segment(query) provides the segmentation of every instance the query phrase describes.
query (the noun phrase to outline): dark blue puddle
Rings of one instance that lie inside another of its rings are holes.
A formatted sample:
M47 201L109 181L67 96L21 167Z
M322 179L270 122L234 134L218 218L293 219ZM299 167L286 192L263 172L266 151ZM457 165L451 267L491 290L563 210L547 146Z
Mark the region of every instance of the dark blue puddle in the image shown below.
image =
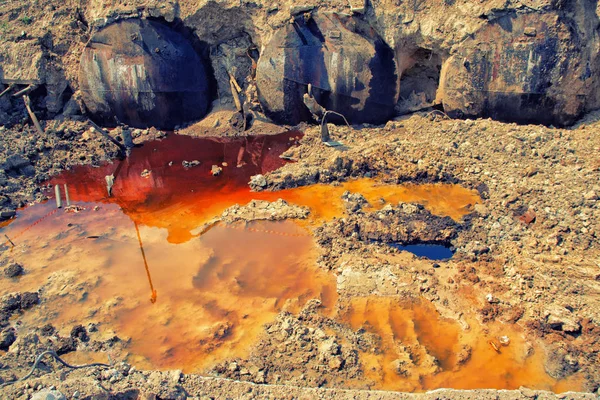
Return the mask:
M401 251L407 251L419 257L425 257L431 260L446 260L452 258L453 254L452 250L448 247L443 245L437 244L421 244L403 245L392 243L389 245Z

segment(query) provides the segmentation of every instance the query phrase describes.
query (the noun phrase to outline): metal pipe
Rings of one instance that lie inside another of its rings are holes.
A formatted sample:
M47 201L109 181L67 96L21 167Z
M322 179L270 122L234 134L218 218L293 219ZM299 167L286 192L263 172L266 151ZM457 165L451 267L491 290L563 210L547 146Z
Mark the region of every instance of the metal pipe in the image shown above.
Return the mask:
M55 190L56 204L57 208L61 208L62 206L61 194L60 187L59 185L55 185Z
M65 196L67 206L70 206L70 198L67 184L64 184Z
M43 135L44 131L41 126L38 120L31 107L31 103L30 99L28 95L24 95L23 98L27 111L31 118L36 128L41 135Z

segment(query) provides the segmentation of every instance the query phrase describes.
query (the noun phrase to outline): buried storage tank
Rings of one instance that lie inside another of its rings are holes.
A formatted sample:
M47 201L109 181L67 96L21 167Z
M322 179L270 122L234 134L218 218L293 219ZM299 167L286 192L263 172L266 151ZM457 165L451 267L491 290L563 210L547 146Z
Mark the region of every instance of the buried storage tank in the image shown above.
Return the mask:
M85 105L93 118L101 123L115 124L115 116L119 122L140 128L153 126L162 129L169 129L179 124L201 118L206 114L209 104L209 82L204 62L186 38L169 27L157 21L133 19L112 24L96 33L83 52L81 60L79 81Z
M471 118L486 117L508 122L541 124L563 126L573 124L587 108L593 107L597 82L593 72L594 62L577 31L573 30L555 12L542 15L532 14L524 15L508 14L482 27L471 39L465 40L448 60L443 68L441 80L442 101L445 112L450 116Z
M322 107L342 114L352 123L383 123L393 116L395 103L398 96L398 75L392 49L363 21L335 14L306 14L295 19L277 32L262 54L257 67L257 83L262 107L269 116L280 123L294 124L311 119L311 112L304 104L303 97L311 83L313 96Z

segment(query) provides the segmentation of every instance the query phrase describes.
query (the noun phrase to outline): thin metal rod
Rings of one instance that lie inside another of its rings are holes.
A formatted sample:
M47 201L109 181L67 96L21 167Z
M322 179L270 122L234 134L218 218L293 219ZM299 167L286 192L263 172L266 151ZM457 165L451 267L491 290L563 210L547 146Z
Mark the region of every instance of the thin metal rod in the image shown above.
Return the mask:
M15 84L9 84L7 88L1 93L0 94L0 98L7 94L8 93L15 88Z
M157 299L157 291L154 289L149 269L144 249L143 250L143 245L137 222L134 222L134 224L136 231L139 244L143 259L145 268L151 291L151 297L150 299L151 303L155 303Z
M67 184L65 182L64 186L65 194L65 198L67 206L69 206L71 205L70 200L70 198Z
M122 144L111 136L110 137L109 133L95 123L91 120L89 120L90 126L91 124L93 128L110 141L117 146L124 156L127 152L127 148Z
M13 97L17 97L21 95L25 95L34 90L39 86L37 85L29 85L29 86L22 90L17 92L18 93L13 94Z
M8 241L12 246L13 247L15 247L16 246L8 236L9 235L5 234L4 235Z

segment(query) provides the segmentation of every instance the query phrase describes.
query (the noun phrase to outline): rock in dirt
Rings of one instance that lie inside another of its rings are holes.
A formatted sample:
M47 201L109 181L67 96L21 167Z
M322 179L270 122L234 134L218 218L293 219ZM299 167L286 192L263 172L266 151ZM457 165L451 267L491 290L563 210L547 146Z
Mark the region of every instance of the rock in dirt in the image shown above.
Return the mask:
M255 175L251 177L249 184L252 190L258 191L263 189L267 186L267 182L265 177L261 174L257 175Z
M566 308L556 306L552 306L547 312L546 317L546 321L552 329L559 330L568 333L576 333L581 331L581 326L576 316L570 311Z
M26 167L30 165L30 161L20 155L16 154L9 156L6 160L6 161L3 166L4 170L9 171L13 170L15 171Z
M41 390L33 395L30 400L67 400L65 396L60 392L56 390Z
M55 350L58 355L66 354L75 351L77 347L75 339L74 339L70 337L68 338L64 338L60 337L56 343L56 346Z
M14 328L10 327L5 329L1 332L0 333L0 350L2 350L7 351L11 345L15 342L16 338L16 332Z
M20 264L14 263L6 267L4 271L5 276L12 278L17 277L23 275L24 271L23 267Z
M87 332L85 328L81 325L77 325L72 328L70 335L70 337L74 339L78 339L83 342L87 342L89 341L89 337Z
M39 294L36 292L24 292L21 296L20 309L24 310L28 309L35 305L39 303Z

